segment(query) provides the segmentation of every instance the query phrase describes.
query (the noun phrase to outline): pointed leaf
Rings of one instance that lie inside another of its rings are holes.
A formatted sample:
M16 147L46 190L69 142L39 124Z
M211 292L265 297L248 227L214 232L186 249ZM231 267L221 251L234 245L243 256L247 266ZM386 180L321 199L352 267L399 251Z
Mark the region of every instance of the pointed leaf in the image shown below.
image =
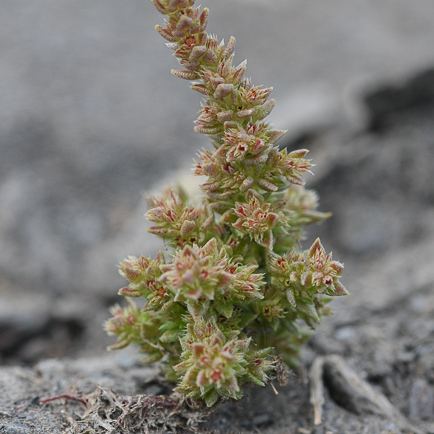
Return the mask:
M227 300L216 299L214 303L214 305L218 313L222 315L227 318L231 318L233 312L234 306L232 302Z

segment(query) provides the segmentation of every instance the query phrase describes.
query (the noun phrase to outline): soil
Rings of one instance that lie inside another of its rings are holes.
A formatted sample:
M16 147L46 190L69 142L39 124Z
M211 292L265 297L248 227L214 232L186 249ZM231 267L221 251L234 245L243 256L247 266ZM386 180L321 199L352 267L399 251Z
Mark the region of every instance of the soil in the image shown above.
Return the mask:
M54 433L129 433L156 432L261 433L335 434L342 433L434 433L434 195L432 163L434 159L434 70L425 70L402 83L384 84L359 95L358 103L364 122L357 131L342 126L323 131L309 131L287 143L288 148L307 147L318 169L308 185L319 192L322 210L333 210L334 216L322 225L310 229L309 238L320 237L327 250L333 249L333 256L345 263L344 283L351 295L333 302L334 314L324 320L306 347L299 367L290 372L287 386L274 381L273 386L249 388L241 401L223 403L213 410L206 422L198 423L203 411L184 404L172 408L146 397L171 393L154 367L143 367L133 350L106 354L103 347L109 342L100 325L107 316L107 307L116 300L115 295L83 292L35 298L30 291L21 290L20 297L2 302L0 333L0 352L3 365L0 369L0 434ZM87 410L79 401L64 399L41 403L41 399L69 393L87 403Z

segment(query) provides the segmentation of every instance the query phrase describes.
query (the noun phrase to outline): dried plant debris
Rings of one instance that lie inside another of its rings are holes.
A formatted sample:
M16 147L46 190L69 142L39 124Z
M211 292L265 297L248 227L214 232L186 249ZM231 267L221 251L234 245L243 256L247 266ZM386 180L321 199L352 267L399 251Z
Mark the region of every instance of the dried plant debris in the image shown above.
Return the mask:
M180 433L197 432L198 425L209 416L210 411L202 406L186 400L178 395L173 397L138 395L129 396L119 395L109 388L97 387L94 392L77 396L71 395L60 395L56 397L42 400L43 403L63 398L70 399L80 402L85 408L84 414L75 419L67 417L71 425L63 434L107 434Z
M309 376L311 385L311 396L310 401L312 405L314 414L314 424L319 426L322 422L322 407L326 400L324 396L326 386L331 398L340 406L350 412L359 415L376 415L384 417L395 422L401 432L416 433L422 432L414 427L405 417L386 397L358 375L341 356L333 355L324 357L317 357L312 365Z

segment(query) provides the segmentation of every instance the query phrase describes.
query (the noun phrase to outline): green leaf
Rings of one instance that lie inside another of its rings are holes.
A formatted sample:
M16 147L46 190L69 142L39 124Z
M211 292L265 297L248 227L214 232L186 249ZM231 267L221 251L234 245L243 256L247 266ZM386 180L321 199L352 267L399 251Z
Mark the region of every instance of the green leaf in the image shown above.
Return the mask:
M255 375L249 372L246 375L246 376L249 380L255 384L256 384L260 386L264 386L264 382Z
M258 314L257 313L253 313L244 311L239 315L239 327L240 329L244 329L246 327L257 318Z
M213 390L208 391L203 397L207 406L210 407L216 403L219 395L215 389L211 389Z
M233 312L234 306L232 302L228 300L216 299L214 302L215 307L218 313L226 317L226 318L230 318L231 317Z
M153 354L148 354L142 359L142 363L147 364L155 363L156 362L162 359L163 355L162 353L155 351L157 352L151 353Z
M301 313L307 315L308 319L312 319L315 323L319 323L320 322L320 318L314 304L311 300L303 300L306 302L298 304L298 309ZM311 325L308 320L307 322Z
M165 343L169 342L173 342L178 341L180 334L177 330L167 330L167 331L163 333L159 339L161 342L165 342Z

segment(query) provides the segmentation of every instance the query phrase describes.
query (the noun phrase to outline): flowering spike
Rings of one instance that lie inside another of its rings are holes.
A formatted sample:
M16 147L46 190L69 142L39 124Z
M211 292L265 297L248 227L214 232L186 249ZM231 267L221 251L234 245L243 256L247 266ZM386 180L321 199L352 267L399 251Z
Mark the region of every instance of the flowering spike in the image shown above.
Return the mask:
M243 384L250 383L263 386L277 369L274 354L281 354L286 363L294 363L300 346L304 341L299 325L301 321L312 327L327 313L326 304L331 296L340 296L348 293L340 281L344 266L326 252L318 238L307 251L298 251L303 236L302 227L326 219L330 214L317 211L317 195L303 187L303 174L313 167L304 149L289 152L274 145L286 132L272 129L264 120L275 106L275 99L269 99L272 87L254 86L250 78L245 78L246 61L233 67L235 38L231 37L227 44L204 32L208 22L208 9L193 8L194 0L152 0L158 11L166 16L165 27L156 26L157 32L165 39L183 69L171 71L173 75L192 81L191 88L205 96L194 131L210 136L213 149L201 151L194 166L194 175L208 177L201 186L203 201L192 201L182 189L167 189L159 196L152 198L146 217L153 224L147 231L164 238L166 248L171 249L168 261L161 252L154 258L130 256L119 265L119 272L129 283L118 292L126 301L126 307L115 306L111 311L112 317L105 325L108 334L118 337L111 349L119 349L135 343L146 356L146 362L162 361L168 379L178 384L175 390L194 400L203 400L208 407L223 399L241 399ZM138 297L144 298L141 309L131 300Z

